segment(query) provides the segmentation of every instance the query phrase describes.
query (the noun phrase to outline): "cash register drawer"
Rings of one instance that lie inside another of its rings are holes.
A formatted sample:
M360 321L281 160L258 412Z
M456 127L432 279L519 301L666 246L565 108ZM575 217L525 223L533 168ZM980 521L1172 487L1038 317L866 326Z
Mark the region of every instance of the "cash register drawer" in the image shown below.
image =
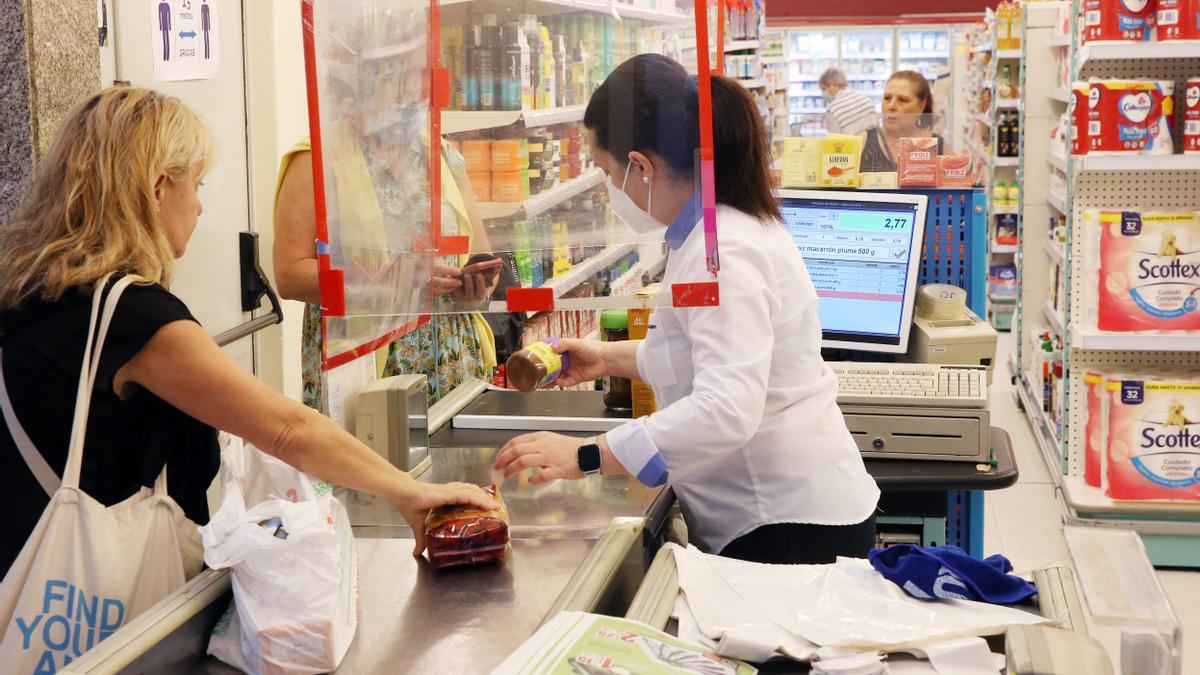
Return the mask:
M989 414L986 410L914 408L842 405L842 410L848 427L864 457L880 458L983 462L989 460L990 452L988 437L990 422Z

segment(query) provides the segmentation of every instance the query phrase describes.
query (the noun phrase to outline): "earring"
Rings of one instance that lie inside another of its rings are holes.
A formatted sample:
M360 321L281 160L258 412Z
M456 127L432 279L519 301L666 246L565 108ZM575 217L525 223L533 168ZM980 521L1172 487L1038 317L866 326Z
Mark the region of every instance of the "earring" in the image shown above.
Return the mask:
M643 179L643 183L648 184L649 182L649 178L644 176Z

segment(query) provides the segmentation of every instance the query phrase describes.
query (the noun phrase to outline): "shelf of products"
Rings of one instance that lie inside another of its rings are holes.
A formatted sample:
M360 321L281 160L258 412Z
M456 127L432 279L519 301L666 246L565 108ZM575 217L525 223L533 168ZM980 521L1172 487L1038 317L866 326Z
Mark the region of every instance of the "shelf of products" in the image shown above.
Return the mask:
M724 50L727 53L741 51L758 50L760 46L759 40L735 40L726 43Z
M995 54L997 59L1005 59L1018 60L1022 58L1022 52L1018 49L1014 50L1010 49L998 50Z
M1144 352L1175 352L1200 351L1200 334L1137 334L1105 333L1092 329L1086 329L1072 326L1072 343L1074 347L1091 350L1133 351Z
M1048 303L1043 308L1043 315L1049 324L1050 329L1060 336L1064 333L1064 328L1062 318L1060 312Z
M621 2L606 2L582 0L525 0L521 6L522 12L534 15L545 16L561 13L565 10L577 10L615 17L618 20L627 19L659 24L683 24L692 21L692 16L635 6ZM508 14L512 13L512 5L502 0L440 0L440 6L444 9L469 5L472 11L477 13Z
M999 254L1014 254L1018 252L1019 248L1016 244L996 244L994 243L992 247L992 252Z
M1035 386L1023 373L1019 378L1019 383L1016 388L1024 408L1033 428L1035 439L1045 458L1048 465L1061 466L1061 443L1057 431L1057 427L1052 421L1040 403L1042 398L1039 393L1034 391ZM1059 471L1052 471L1051 475L1057 484L1062 477Z
M1020 163L1020 157L994 157L994 165L998 167L1018 167Z
M1094 155L1086 155L1076 158L1076 171L1179 171L1183 170L1200 171L1200 155L1190 155L1174 154L1157 156L1139 155L1106 156Z
M540 214L594 187L601 185L605 180L603 170L596 168L583 173L577 178L563 182L551 189L536 195L522 202L505 203L487 202L478 204L483 219L492 219L512 217L523 213L527 217Z
M617 244L605 248L600 253L577 264L568 272L543 283L541 287L553 289L556 298L577 287L625 256L637 250L636 244Z
M1044 248L1051 261L1055 264L1062 266L1065 260L1065 255L1061 246L1055 242L1047 238L1044 243Z
M511 111L443 111L442 116L442 132L450 134L504 127L522 121L527 128L531 128L582 121L586 105L579 105L541 110Z

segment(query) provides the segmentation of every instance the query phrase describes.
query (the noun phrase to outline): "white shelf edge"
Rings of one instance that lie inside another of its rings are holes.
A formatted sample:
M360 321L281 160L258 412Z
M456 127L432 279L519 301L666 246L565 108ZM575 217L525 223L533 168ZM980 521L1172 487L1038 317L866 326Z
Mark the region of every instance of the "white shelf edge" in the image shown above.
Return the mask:
M755 50L760 47L760 40L736 40L726 43L724 49L725 53L736 51Z
M1200 334L1130 334L1104 333L1094 329L1079 327L1072 325L1072 348L1091 350L1099 350L1165 352L1200 351Z
M1008 49L1004 50L997 50L995 55L997 59L1018 59L1022 58L1022 50L1018 49Z
M1048 415L1041 407L1041 400L1031 389L1033 385L1023 374L1017 374L1018 383L1016 387L1018 394L1022 401L1026 416L1032 428L1032 433L1046 463L1048 472L1057 486L1062 479L1061 443Z
M994 165L998 167L1018 167L1020 162L1020 157L994 157Z
M1045 198L1048 204L1057 212L1064 215L1068 215L1066 208L1065 198L1048 189L1045 196Z
M1133 516L1142 516L1141 520L1151 520L1155 516L1190 516L1195 519L1200 519L1200 504L1184 502L1150 501L1118 501L1107 497L1100 488L1088 485L1079 476L1063 476L1064 497L1073 511L1091 514L1127 514Z
M1043 306L1043 314L1045 318L1054 332L1061 336L1065 334L1062 318L1057 311L1050 305L1048 300Z
M573 267L570 271L563 275L544 282L540 288L553 288L555 299L578 286L619 259L636 250L636 244L615 244L609 246L594 256L586 259Z
M1067 172L1067 158L1052 150L1048 156L1048 163L1053 167L1065 173Z
M602 183L604 179L603 171L597 167L582 174L577 178L566 181L545 192L538 194L523 202L504 203L488 202L479 204L481 215L486 220L513 216L523 212L529 216L537 215Z
M1044 249L1052 262L1061 265L1065 263L1065 256L1063 250L1051 240L1048 237L1044 242Z
M1078 170L1085 171L1175 171L1179 170L1200 171L1200 155L1171 154L1172 155L1084 155L1077 160Z
M1077 67L1081 69L1091 60L1135 60L1142 61L1160 59L1200 59L1200 42L1179 42L1135 42L1112 44L1086 44L1079 47L1077 55Z
M1069 103L1070 99L1070 90L1060 87L1052 87L1048 93L1048 97L1052 100L1064 103Z
M990 52L994 50L994 43L985 43L987 44L978 45L971 48L971 53L975 53Z
M533 128L582 121L586 106L581 104L559 108L519 111L442 111L442 133L459 133L508 126L522 120L527 128Z
M768 85L759 78L739 79L736 80L745 88L750 89L764 88Z
M1060 47L1071 47L1071 35L1052 35L1048 41L1048 46L1057 48Z
M766 65L771 65L783 63L786 63L787 61L785 57L780 56L778 57L763 57L760 59L760 63L765 66Z
M993 244L992 249L992 253L1010 254L1014 254L1018 252L1019 248L1016 244Z
M1000 98L995 101L997 109L1019 109L1020 105L1020 98Z

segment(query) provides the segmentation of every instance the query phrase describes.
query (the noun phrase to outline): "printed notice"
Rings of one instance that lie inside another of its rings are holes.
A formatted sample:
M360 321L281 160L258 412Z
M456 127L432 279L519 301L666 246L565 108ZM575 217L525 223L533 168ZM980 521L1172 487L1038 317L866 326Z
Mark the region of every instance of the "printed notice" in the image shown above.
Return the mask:
M216 78L219 65L217 0L152 0L148 3L152 30L151 46L154 60L154 76L156 81L172 81Z

